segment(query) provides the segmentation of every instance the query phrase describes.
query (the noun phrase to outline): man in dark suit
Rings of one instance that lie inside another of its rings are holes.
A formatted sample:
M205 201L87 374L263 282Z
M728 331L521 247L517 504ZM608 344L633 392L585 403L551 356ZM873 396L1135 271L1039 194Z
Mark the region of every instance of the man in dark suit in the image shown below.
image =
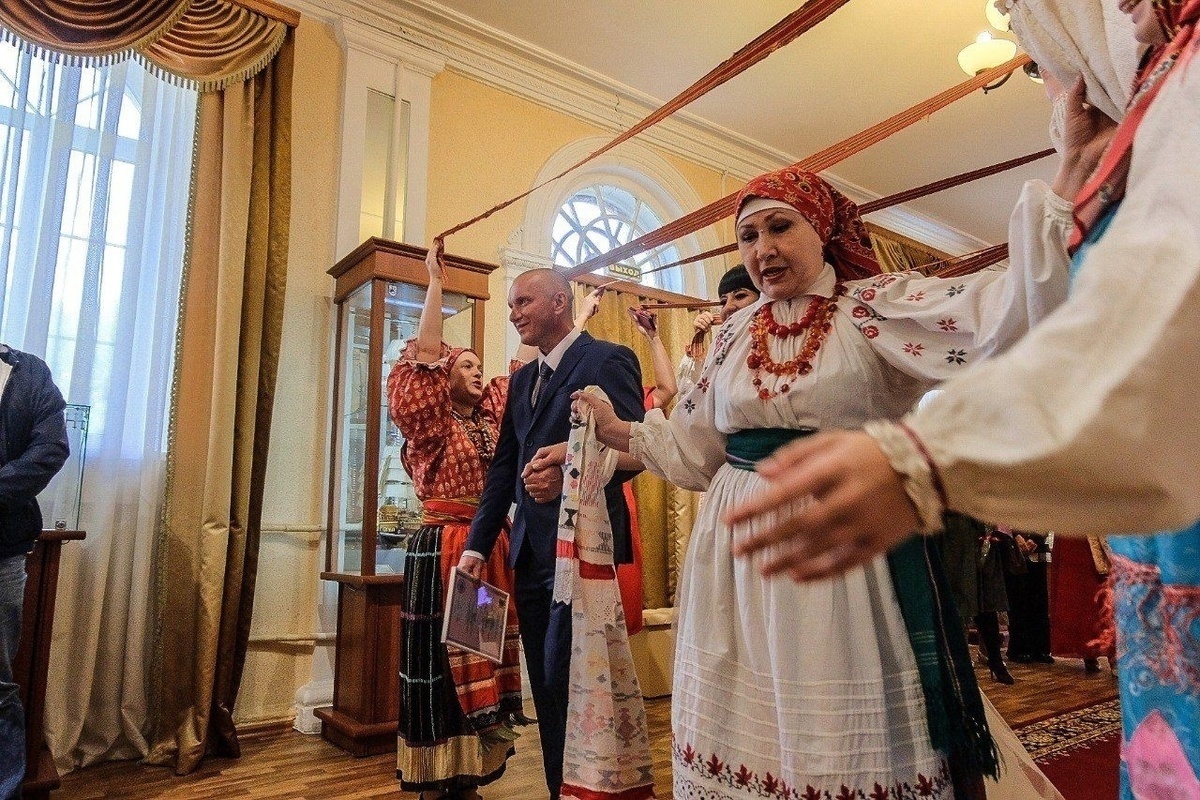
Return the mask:
M562 474L558 466L527 476L526 467L541 447L565 442L569 436L571 393L592 384L604 389L621 419L641 421L644 415L640 367L634 352L627 347L598 340L573 328L571 284L553 269L535 269L518 276L509 293L510 319L524 344L538 347L538 358L513 373L498 442L460 566L477 576L504 523L511 503L517 503L511 533L510 565L515 569L515 601L540 734L546 778L551 798L559 798L566 728L571 630L570 606L552 604ZM617 472L605 489L607 505L613 528L615 562L628 564L632 559L628 512L620 485L635 473Z

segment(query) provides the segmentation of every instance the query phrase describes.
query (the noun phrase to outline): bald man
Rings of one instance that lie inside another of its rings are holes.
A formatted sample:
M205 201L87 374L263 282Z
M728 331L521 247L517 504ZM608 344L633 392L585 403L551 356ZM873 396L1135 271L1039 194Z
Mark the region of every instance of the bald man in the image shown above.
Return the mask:
M495 454L460 566L476 575L494 545L512 503L517 504L511 532L510 564L515 570L515 601L539 729L549 797L558 800L561 783L566 728L571 630L570 607L552 603L562 472L557 466L540 475L522 477L526 466L541 447L565 442L569 436L571 393L593 384L604 390L621 420L643 420L642 374L635 353L625 346L602 341L574 328L570 282L553 269L535 269L519 275L508 294L510 318L523 344L537 347L539 356L513 374ZM617 471L605 490L614 538L614 560L618 564L632 561L629 519L621 485L635 474Z

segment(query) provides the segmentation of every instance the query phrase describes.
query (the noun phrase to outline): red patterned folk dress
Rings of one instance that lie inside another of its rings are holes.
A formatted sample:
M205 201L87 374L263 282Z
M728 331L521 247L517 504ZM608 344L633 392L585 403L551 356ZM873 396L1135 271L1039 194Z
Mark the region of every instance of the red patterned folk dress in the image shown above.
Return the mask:
M510 717L522 709L516 609L510 604L502 665L498 666L480 656L440 643L446 577L461 557L495 446L508 388L508 376L492 379L469 419L454 412L450 399L450 369L463 350L442 345L442 359L433 363L415 361L415 343L410 343L391 371L387 383L389 412L406 440L401 456L423 507L424 525L411 539L405 562L405 589L401 605L400 712L397 771L403 790L453 792L489 783L502 775L508 757L513 753ZM512 593L512 574L505 564L509 550L507 534L503 532L483 570L483 579Z

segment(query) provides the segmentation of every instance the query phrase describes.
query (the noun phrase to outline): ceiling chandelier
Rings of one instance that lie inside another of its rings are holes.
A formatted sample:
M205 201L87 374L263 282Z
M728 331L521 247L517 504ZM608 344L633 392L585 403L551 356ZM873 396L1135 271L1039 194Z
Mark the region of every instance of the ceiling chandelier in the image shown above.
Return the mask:
M967 74L973 76L1002 64L1012 59L1017 53L1017 44L1009 38L996 37L989 31L983 31L973 42L962 49L958 55L959 66ZM1010 15L997 7L997 0L986 0L984 10L985 16L991 27L1004 33L1010 32ZM1022 69L1034 82L1042 82L1036 63L1031 62ZM1005 83L1011 75L1011 72L992 84L982 87L985 93L997 88Z

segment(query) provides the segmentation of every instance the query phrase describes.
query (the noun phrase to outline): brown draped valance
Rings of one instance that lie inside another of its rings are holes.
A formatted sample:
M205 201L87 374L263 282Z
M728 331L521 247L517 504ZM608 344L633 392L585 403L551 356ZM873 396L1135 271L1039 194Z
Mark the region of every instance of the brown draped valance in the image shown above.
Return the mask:
M6 0L0 7L0 24L21 39L39 48L80 59L108 59L129 54L136 49L162 36L186 11L190 0L142 0L132 3L127 0Z
M156 67L167 74L167 79L193 86L200 91L215 91L244 80L260 71L278 52L287 34L286 24L224 0L191 0L185 14L160 38L140 52L152 70Z
M289 25L295 26L296 17L280 7L277 13L268 13L273 4L256 2L252 11L249 3L224 0L7 0L0 7L0 35L21 47L29 48L51 61L79 65L100 66L128 56L138 59L149 71L170 82L203 92L217 91L251 77L267 65L283 45Z

